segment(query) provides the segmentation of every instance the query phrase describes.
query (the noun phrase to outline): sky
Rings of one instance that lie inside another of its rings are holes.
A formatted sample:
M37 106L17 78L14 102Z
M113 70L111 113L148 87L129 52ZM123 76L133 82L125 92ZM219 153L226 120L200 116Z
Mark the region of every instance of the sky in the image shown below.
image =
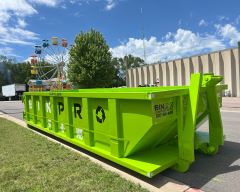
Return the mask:
M76 35L82 31L87 31L92 28L101 32L106 40L114 57L122 57L129 54L143 58L148 63L163 61L219 50L231 47L236 47L237 43L240 38L240 0L234 0L143 0L0 0L0 55L5 55L9 57L14 57L19 62L24 61L34 53L34 46L41 44L43 39L50 39L54 36L67 39L69 44L73 44Z

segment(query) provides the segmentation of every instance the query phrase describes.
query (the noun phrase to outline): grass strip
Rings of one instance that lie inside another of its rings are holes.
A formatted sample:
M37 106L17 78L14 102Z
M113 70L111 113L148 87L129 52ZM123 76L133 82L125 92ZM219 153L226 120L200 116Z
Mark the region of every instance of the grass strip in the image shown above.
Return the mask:
M90 161L89 159L65 148L59 144L51 142L47 139L36 134L14 123L1 118L0 119L0 191L18 191L16 192L25 191L65 191L69 192L76 191L87 192L92 191L96 192L100 191L115 192L129 192L146 191L146 190L122 178L116 174L106 170Z

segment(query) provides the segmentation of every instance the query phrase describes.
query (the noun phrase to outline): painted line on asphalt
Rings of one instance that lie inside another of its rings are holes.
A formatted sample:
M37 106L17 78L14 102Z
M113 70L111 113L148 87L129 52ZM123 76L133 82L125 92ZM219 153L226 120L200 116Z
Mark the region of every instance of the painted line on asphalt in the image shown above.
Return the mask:
M185 191L186 192L205 192L199 189L194 188L190 188Z
M240 111L225 110L224 108L224 110L220 110L221 112L225 112L236 113L240 113Z

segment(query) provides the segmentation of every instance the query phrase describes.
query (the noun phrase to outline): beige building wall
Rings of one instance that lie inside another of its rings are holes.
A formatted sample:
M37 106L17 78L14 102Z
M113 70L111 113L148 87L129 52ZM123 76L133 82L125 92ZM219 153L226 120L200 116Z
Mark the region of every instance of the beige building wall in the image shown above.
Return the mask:
M147 84L154 84L159 81L160 86L189 85L191 73L197 73L195 72L206 73L212 72L216 75L220 75L224 76L224 81L221 83L228 84L228 89L233 97L240 97L240 48L233 48L210 53L206 54L193 56L191 57L174 60L166 62L149 65L142 67L130 69L127 72L127 87L136 87L140 85Z

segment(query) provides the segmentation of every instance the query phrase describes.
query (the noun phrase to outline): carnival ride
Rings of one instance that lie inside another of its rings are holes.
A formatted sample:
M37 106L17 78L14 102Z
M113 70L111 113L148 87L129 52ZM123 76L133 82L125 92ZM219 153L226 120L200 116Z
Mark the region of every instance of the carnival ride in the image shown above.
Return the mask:
M67 40L63 38L60 43L57 37L52 37L51 42L46 39L42 40L42 45L35 45L35 53L30 57L31 69L31 73L34 78L29 81L29 91L39 91L56 90L71 89L71 83L68 81L67 76L68 53L70 47Z

